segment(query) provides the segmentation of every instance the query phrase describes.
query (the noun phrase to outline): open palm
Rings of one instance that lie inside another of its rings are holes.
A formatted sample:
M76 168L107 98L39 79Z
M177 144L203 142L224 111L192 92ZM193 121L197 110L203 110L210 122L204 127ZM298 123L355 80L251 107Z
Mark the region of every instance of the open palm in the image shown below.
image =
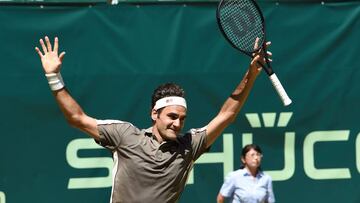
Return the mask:
M58 39L59 38L55 37L54 42L54 46L53 48L48 37L46 36L45 38L46 46L43 39L40 39L40 44L42 48L42 52L38 47L34 47L39 56L41 60L43 68L46 74L47 73L56 73L60 71L61 66L63 58L64 58L65 52L62 52L59 56L58 51Z

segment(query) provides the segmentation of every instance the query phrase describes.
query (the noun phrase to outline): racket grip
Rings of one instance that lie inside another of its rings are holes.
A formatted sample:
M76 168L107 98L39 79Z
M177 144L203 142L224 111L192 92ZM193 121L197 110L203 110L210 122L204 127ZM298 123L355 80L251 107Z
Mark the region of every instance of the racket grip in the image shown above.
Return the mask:
M281 99L285 107L286 106L291 105L292 101L288 96L280 81L274 72L273 74L269 76L270 79L273 85Z

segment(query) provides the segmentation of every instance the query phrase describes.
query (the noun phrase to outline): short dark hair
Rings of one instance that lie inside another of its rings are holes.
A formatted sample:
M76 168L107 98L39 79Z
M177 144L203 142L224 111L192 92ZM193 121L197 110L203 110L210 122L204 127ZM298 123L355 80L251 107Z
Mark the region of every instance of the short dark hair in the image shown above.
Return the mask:
M261 150L260 146L259 146L255 144L248 144L244 146L242 150L242 157L245 157L247 153L248 152L252 149L253 149L257 152L261 154L262 154L262 150Z
M185 91L178 85L174 83L166 83L158 86L154 91L152 95L151 105L151 109L153 109L155 105L156 101L157 101L162 98L172 96L177 96L185 98ZM159 110L161 110L160 108Z

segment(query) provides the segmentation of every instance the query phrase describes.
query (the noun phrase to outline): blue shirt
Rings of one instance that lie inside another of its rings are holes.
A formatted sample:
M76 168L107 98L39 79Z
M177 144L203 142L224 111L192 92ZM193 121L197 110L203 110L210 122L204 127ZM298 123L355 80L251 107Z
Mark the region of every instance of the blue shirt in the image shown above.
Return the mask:
M231 198L231 203L264 203L266 202L271 203L275 202L275 199L272 187L272 180L270 176L260 171L257 174L255 178L245 169L240 169L230 173L225 179L225 181L221 188L220 193L223 196L227 198Z

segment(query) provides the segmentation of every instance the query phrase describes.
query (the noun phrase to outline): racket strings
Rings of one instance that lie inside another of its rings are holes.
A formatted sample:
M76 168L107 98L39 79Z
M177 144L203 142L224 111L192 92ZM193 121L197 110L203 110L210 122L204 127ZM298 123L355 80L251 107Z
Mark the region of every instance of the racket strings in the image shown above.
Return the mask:
M260 48L255 49L255 41L258 36L259 40L259 46L263 43L265 35L263 29L263 22L260 13L252 2L248 0L224 0L220 6L219 9L220 22L224 32L230 41L238 48L245 52L252 53Z

